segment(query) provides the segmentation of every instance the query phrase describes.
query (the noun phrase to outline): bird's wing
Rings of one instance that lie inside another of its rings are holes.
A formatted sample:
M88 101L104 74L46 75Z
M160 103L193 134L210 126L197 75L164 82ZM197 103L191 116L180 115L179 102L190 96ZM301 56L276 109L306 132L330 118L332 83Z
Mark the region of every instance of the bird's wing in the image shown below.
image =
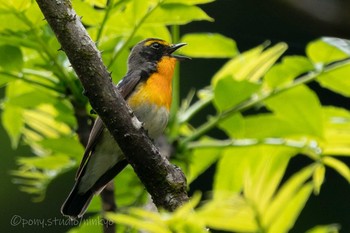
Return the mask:
M85 150L82 161L81 161L80 165L76 174L76 178L77 180L80 176L84 168L90 157L93 153L94 148L99 139L99 137L103 131L105 127L102 120L98 117L95 121L89 137L88 143ZM124 99L127 99L132 91L134 90L137 85L144 76L145 74L141 71L134 71L136 72L129 73L120 81L116 87L116 89L120 92Z

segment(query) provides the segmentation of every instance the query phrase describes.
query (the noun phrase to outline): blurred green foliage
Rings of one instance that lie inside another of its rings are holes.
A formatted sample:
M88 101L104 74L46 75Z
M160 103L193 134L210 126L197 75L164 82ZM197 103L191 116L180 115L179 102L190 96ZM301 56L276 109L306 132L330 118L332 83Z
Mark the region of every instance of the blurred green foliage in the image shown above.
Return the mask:
M327 169L334 169L350 183L350 169L340 158L350 155L350 112L339 107L322 105L316 93L305 84L312 81L318 82L324 87L348 97L350 93L350 47L348 41L335 38L323 38L309 43L306 49L307 56L282 56L288 47L284 42L271 46L267 42L246 52L239 52L233 40L217 33L194 32L180 37L178 27L196 20L214 20L197 5L212 2L208 0L165 0L161 1L123 0L92 0L86 1L74 0L73 5L92 38L98 46L115 82L121 79L126 71L126 60L131 46L145 37L158 37L172 42L183 41L189 44L180 51L185 55L202 58L229 58L228 62L214 75L209 86L189 95L181 104L175 100L170 124L166 133L170 142L176 142L174 159L186 173L189 184L213 164L217 163L211 198L202 203L200 195L195 195L190 202L173 213L153 213L140 208L148 199L143 187L129 166L116 180L116 196L116 200L121 208L119 213L108 213L108 218L117 222L120 231L131 232L141 229L156 233L167 232L207 232L207 228L237 232L254 232L283 233L291 229L312 192L320 194ZM48 184L63 172L76 168L83 151L76 134L77 123L73 108L80 105L88 115L90 108L82 92L82 88L64 53L59 51L60 46L35 3L27 0L13 0L0 3L0 20L8 22L0 25L0 85L6 89L5 98L1 100L2 123L11 139L12 147L16 148L19 143L29 145L36 157L17 157L18 169L12 172L14 182L24 191L33 195L34 200L43 200ZM298 154L302 154L310 158L313 162L282 182L290 159ZM196 128L191 125L190 119L212 104L218 113ZM330 233L339 232L337 224L312 228L306 233ZM221 140L209 137L208 132L214 128L222 130L228 138ZM95 198L89 209L90 213L100 211L100 202ZM93 226L83 225L70 232L91 232ZM265 107L265 111L247 115L242 113L247 110L253 111ZM178 97L179 85L174 85L174 95ZM178 71L173 81L178 84Z

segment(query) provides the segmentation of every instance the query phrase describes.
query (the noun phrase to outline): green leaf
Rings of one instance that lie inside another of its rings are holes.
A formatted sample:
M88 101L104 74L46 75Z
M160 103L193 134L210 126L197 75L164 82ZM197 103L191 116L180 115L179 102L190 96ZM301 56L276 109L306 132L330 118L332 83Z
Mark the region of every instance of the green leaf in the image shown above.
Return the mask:
M266 74L264 78L264 79L266 83L270 88L274 88L290 83L299 75L303 73L314 69L313 65L312 64L306 57L300 56L287 56L283 58L281 63L279 64L274 65Z
M69 226L71 226L74 228L69 229L68 233L88 233L95 232L97 233L102 231L103 224L106 220L103 218L98 214L99 215L90 216L89 218L79 219L69 219Z
M114 213L108 212L110 213L106 213L106 218L118 224L121 224L131 226L134 228L142 230L146 230L147 232L158 233L171 233L171 232L168 228L165 223L161 224L155 224L147 219L143 219L129 214ZM149 213L150 216L153 213Z
M202 219L204 219L206 226L218 230L222 230L232 232L258 232L258 227L255 220L255 214L250 205L242 197L237 195L233 196L231 192L231 196L223 198L217 199L212 200L206 203L197 211L197 215Z
M101 10L95 10L94 5L102 7L105 5L106 0L89 0L89 2L85 1L77 0L79 1L72 1L73 6L79 16L82 17L82 22L86 25L92 26L97 25L99 26L102 21L104 12Z
M127 166L114 180L116 187L133 187L131 188L119 188L115 189L115 193L117 201L118 206L126 206L135 205L135 200L137 200L137 204L142 204L146 202L145 198L141 198L145 191L143 185L140 181L133 170L130 166Z
M332 168L336 171L341 175L350 183L350 170L348 166L343 162L333 157L326 156L328 157L324 157L322 160L324 164Z
M214 190L214 199L222 199L227 197L227 195L232 195L232 193L237 193L241 191L243 183L243 177L245 172L249 166L250 161L253 159L249 148L229 148L222 151L222 156L218 162L216 170L214 177L213 192Z
M45 138L39 142L38 142L42 147L55 153L67 155L72 158L75 158L79 162L84 152L84 149L82 145L78 142L77 138L69 137L61 137L59 138Z
M315 169L314 173L313 174L313 178L314 192L317 196L320 192L320 190L325 178L325 166L322 164L318 164Z
M320 83L320 85L326 88L338 93L347 97L350 97L350 79L348 78L350 74L350 65L347 65L325 73L323 73L318 77L317 77L316 81Z
M5 73L1 73L1 70L0 72L0 88L2 87L9 82L13 81L15 79L10 75Z
M64 155L54 155L56 156L38 157L29 157L31 158L22 157L18 158L18 163L29 167L34 167L38 169L55 170L59 170L72 166L72 161L68 156Z
M248 80L252 82L257 82L270 68L285 51L287 49L287 45L284 43L280 43L264 51L267 45L264 44L255 48L245 52L235 57L226 63L213 77L212 82L215 86L219 79L224 78L228 75L232 77L236 80Z
M35 89L35 91L23 93L18 95L11 98L6 103L13 106L17 106L23 108L33 108L41 104L53 104L57 101L57 97L52 95L48 94L44 88L44 90L40 89Z
M235 147L224 149L222 153L222 156L218 163L216 173L214 179L214 198L223 199L227 194L230 195L240 192L244 185L244 192L248 199L256 205L261 211L265 208L276 189L284 173L286 167L291 156L295 155L299 150L281 146L277 146L257 145L258 146L242 147Z
M2 123L9 136L11 140L11 144L12 148L16 148L18 145L21 134L24 127L23 112L21 108L8 106L7 108L6 106L2 112Z
M304 206L310 195L313 188L311 184L306 184L297 192L293 195L286 205L283 206L283 208L276 219L274 219L274 221L270 228L269 228L267 232L270 233L278 233L289 232L289 231L293 226L296 220Z
M32 2L33 1L23 0L8 0L6 1L1 1L0 4L0 9L6 9L19 11L23 11L31 6Z
M166 3L177 3L189 5L204 4L216 1L214 0L165 0Z
M350 112L346 110L341 108L331 107L323 107L324 123L325 132L324 135L324 141L322 145L323 154L328 155L339 155L350 156L350 147L349 143L350 139Z
M0 47L0 55L1 53L0 60L0 68L7 71L19 71L22 69L23 65L23 56L21 50L17 47L16 47L9 45L3 45L1 46Z
M192 183L195 179L213 164L219 158L221 150L220 150L216 148L208 148L206 149L197 149L193 150L188 159L190 162L188 169L188 174L186 175L187 181L188 184ZM205 139L201 139L201 141L205 142Z
M244 136L245 134L245 128L244 119L241 113L237 113L223 120L219 123L219 128L225 132L226 134L232 138L240 138Z
M275 196L275 197L265 212L263 218L263 226L271 226L274 230L273 232L285 232L282 228L290 227L294 221L296 216L295 216L302 206L297 207L290 204L294 201L303 201L298 198L296 199L298 194L302 193L300 198L307 198L310 193L312 189L312 184L304 185L305 182L310 178L314 171L315 165L311 165L304 168L295 174L290 178L287 181L281 188ZM303 189L307 189L309 191L306 193L306 190L302 191ZM304 195L308 194L307 196Z
M295 127L287 121L279 117L274 114L268 113L260 114L245 117L243 122L244 128L244 133L240 137L244 138L248 137L261 139L268 138L281 138L304 133L302 131L302 130Z
M162 38L162 39L167 41L171 41L171 35L168 29L165 25L161 25L157 24L153 25L147 24L143 24L138 30L136 34L136 36L140 36L140 38ZM184 48L181 48L181 52L182 50Z
M280 146L270 146L262 145L256 147L250 152L257 154L255 160L251 161L251 165L247 173L245 174L243 192L246 199L254 203L254 204L258 211L264 212L270 203L272 198L276 191L283 177L288 164L290 158L298 153L297 149Z
M335 224L329 224L331 225L326 225L316 226L306 232L307 233L338 233L341 227L339 226L341 225Z
M336 47L322 40L317 40L313 42L312 42L307 45L306 52L307 55L313 63L321 63L325 64L340 60L350 56Z
M347 54L350 55L350 40L343 39L339 38L331 37L322 37L321 40L337 48Z
M158 7L145 21L146 24L155 24L176 25L180 25L190 23L188 22L203 20L210 21L214 20L206 14L203 10L196 6L168 3L170 4L163 4Z
M223 111L233 107L243 101L248 99L254 93L260 88L260 85L245 80L241 81L237 81L228 76L219 80L215 87L214 92L214 103L216 107L219 111Z
M192 57L209 58L227 58L232 57L238 54L238 50L235 41L220 34L214 33L195 33L191 34L185 34L181 39L181 41L185 42L189 45L181 49L181 53L188 56Z
M103 7L105 7L107 2L107 0L87 0L88 3L94 6Z
M312 90L305 86L299 86L272 97L265 101L267 108L274 112L274 114L287 122L296 129L306 134L322 138L323 136L323 121L322 110L321 105L317 96Z

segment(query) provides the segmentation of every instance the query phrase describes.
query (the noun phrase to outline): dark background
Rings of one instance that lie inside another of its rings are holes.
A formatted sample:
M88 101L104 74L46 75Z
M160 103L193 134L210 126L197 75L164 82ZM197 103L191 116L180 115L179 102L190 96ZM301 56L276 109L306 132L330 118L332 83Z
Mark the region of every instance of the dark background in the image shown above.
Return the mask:
M282 41L287 42L289 46L287 54L303 54L307 42L322 36L334 36L350 39L350 1L344 0L261 0L218 0L215 2L201 6L209 15L215 19L214 23L204 22L197 22L181 27L181 34L189 32L218 32L235 39L240 51L244 51L260 44L269 39L273 44ZM23 228L19 226L11 226L10 222L13 215L18 215L25 219L64 219L59 212L59 208L71 186L75 170L61 176L50 185L45 200L39 203L32 203L30 196L19 191L17 186L11 183L9 171L16 168L15 155L26 155L30 153L28 148L22 146L16 151L11 151L9 139L0 125L0 151L1 155L0 170L0 182L1 186L0 197L1 202L0 209L0 220L1 232L63 232L68 230L68 226L52 227L27 226ZM350 185L339 175L328 168L326 175L326 180L319 196L312 195L291 233L303 232L316 225L339 223L343 226L341 232L350 232ZM192 87L200 88L206 86L215 72L227 61L223 59L194 59L190 62L182 64L181 76L182 96L186 95ZM321 88L316 84L309 85L318 93L322 103L340 106L350 109L349 99L343 97ZM212 169L210 171L200 177L201 179L193 184L190 188L206 190L210 189ZM288 175L311 162L303 156L297 156L292 160L288 170ZM343 159L350 165L350 158Z

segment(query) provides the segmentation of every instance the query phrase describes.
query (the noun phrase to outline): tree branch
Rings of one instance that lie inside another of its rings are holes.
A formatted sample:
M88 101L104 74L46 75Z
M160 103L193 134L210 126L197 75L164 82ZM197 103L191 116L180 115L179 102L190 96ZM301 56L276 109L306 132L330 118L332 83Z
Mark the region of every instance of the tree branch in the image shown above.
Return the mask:
M112 84L110 75L102 62L101 56L95 45L89 36L68 0L36 0L46 19L56 35L71 64L78 76L85 90L86 95L95 111L97 112L117 142L124 153L127 160L132 166L150 194L157 207L172 211L186 202L188 198L186 191L186 180L181 170L170 164L168 160L160 156L159 152L148 137L142 127L140 123L127 105L125 101Z

